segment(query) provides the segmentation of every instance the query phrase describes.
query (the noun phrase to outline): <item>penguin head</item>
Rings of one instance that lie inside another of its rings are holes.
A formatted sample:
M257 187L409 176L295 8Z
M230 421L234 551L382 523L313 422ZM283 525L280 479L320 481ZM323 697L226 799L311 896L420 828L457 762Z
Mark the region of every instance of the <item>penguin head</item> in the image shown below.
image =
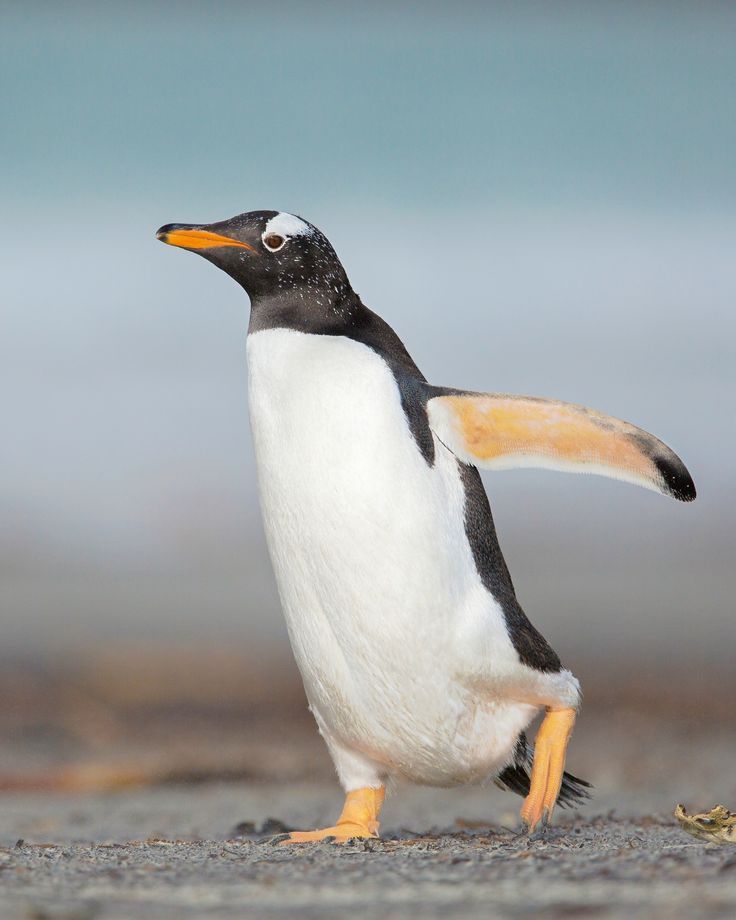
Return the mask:
M325 236L314 226L301 218L286 212L254 211L241 214L227 220L208 224L167 224L157 231L156 238L170 245L194 251L227 273L246 290L254 306L260 302L275 302L321 313L338 307L354 297L348 278L333 248Z

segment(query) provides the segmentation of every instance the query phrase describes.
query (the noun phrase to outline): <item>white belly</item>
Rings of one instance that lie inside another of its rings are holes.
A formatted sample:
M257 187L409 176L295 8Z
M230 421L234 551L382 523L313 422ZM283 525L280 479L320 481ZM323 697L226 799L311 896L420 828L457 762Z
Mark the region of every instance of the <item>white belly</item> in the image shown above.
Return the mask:
M504 666L516 660L498 605L479 582L464 530L464 495L454 456L435 438L436 461L430 468L411 436L394 377L385 362L369 348L347 338L313 335L282 329L257 332L248 336L249 402L265 528L291 641L310 703L324 731L342 745L365 754L395 772L423 782L441 783L483 778L505 763L518 735L534 713L532 707L476 698L458 682L469 642L480 627Z

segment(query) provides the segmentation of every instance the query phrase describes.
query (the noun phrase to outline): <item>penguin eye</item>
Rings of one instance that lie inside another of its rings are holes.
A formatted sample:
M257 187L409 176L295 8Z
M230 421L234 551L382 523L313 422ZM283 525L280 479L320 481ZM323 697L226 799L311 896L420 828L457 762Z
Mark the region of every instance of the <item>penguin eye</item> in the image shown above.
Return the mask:
M268 249L274 252L278 250L284 245L286 241L285 237L275 233L270 233L263 237L263 243Z

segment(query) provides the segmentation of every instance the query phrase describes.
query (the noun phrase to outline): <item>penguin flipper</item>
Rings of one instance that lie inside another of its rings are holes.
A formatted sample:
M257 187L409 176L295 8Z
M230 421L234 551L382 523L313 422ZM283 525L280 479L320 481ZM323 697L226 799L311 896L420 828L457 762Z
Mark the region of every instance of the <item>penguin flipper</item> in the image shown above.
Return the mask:
M472 393L430 387L427 412L431 430L461 461L483 468L495 470L523 467L536 467L568 472L592 473L626 481L684 501L691 501L697 496L693 480L680 458L664 443L649 433L626 422L582 406L549 399L501 394Z

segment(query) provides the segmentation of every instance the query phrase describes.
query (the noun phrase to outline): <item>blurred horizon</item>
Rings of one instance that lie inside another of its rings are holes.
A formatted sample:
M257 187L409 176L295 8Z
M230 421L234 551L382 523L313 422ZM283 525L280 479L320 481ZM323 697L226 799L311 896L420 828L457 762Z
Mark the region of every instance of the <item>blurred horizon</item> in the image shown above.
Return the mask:
M603 479L523 471L484 476L502 545L523 607L579 676L612 658L661 666L684 659L696 671L731 660L734 634L733 517L736 495L729 456L736 447L733 402L736 397L736 170L736 109L736 7L728 5L545 4L282 4L68 4L1 5L0 62L3 96L0 355L4 427L0 495L3 655L62 656L111 639L211 643L285 652L286 640L260 524L247 418L245 349L248 303L243 291L203 261L158 245L154 231L166 221L212 221L264 206L300 213L326 231L363 300L393 325L428 378L442 384L561 398L602 409L649 429L677 450L693 474L700 496L692 507Z

